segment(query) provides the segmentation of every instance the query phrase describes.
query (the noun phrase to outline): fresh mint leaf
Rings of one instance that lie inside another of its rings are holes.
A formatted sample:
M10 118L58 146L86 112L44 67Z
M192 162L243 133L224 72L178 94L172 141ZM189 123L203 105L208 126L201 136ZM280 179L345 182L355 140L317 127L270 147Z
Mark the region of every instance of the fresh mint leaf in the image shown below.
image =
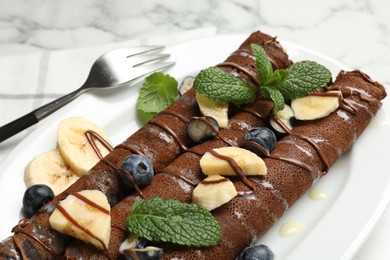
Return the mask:
M284 100L290 100L302 97L326 85L331 79L331 72L325 67L313 61L304 61L295 63L286 69L278 69L272 72L272 66L265 51L261 46L252 43L251 47L256 59L256 66L259 72L260 88L261 93L268 99L272 99L274 101L276 110L280 110L284 108Z
M284 102L290 100L305 96L318 89L325 86L331 79L331 72L325 67L313 61L306 61L298 62L285 69L278 69L273 71L272 65L264 49L260 46L255 44L251 44L252 51L256 59L256 66L259 75L260 91L266 98L274 101L276 110L280 110L284 108ZM201 71L195 79L194 84L196 91L217 102L224 103L245 104L254 101L256 93L251 86L238 78L216 67L211 67Z
M217 67L210 67L203 70L196 76L193 86L196 91L204 95L212 100L216 102L223 103L232 103L237 105L246 104L254 101L256 97L253 87L236 77L228 73Z
M278 90L272 87L266 86L261 86L260 89L266 99L270 99L274 102L275 108L278 111L283 109L285 104L284 98L281 92Z
M173 200L166 200L156 197L150 199L137 201L133 206L131 214L126 218L126 225L130 232L134 233L149 240L159 242L170 242L182 245L198 247L203 246L212 246L217 244L221 238L221 228L219 224L214 218L209 211L194 204L183 203Z
M325 67L313 61L304 61L295 63L288 68L288 76L286 80L280 84L274 86L281 92L285 99L290 100L302 97L320 88L325 86L331 79L331 72Z
M178 92L178 85L177 80L172 77L168 75L161 72L156 72L146 77L140 90L139 95L137 102L137 110L146 113L157 113L167 108L170 104L174 102L177 96Z
M275 70L269 77L265 82L266 83L260 85L271 86L278 85L283 83L288 77L288 70L286 69L278 69L280 70Z
M261 85L265 84L273 73L271 61L270 63L268 56L265 51L262 47L256 44L251 44L251 48L254 55L256 59L256 66L258 71L259 77L259 81Z

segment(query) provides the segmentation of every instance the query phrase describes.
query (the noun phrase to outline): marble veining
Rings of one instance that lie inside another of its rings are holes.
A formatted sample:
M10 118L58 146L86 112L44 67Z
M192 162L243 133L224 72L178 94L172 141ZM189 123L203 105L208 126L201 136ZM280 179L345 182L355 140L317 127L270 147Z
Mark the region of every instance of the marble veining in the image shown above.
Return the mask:
M38 82L41 87L55 85L55 73L53 78L46 78L38 73L46 66L55 69L61 69L61 64L49 64L48 56L50 51L74 48L90 48L94 46L130 41L134 43L153 42L162 37L168 38L173 34L183 33L181 40L188 40L211 35L237 33L246 34L259 29L272 35L278 35L281 40L288 40L311 49L340 61L353 68L361 69L386 86L390 86L390 0L331 0L323 1L301 0L281 0L277 1L257 0L121 0L28 0L0 0L0 123L3 124L20 115L13 110L13 100L23 100L25 109L20 111L26 112L58 96L58 86L47 89L32 89L28 87L31 80ZM390 248L386 245L390 238L390 210L388 210L355 259L390 259ZM0 145L0 161L22 137L14 141ZM18 76L18 69L28 66L38 69L31 70L29 75ZM387 97L384 101L384 109L389 111L389 102ZM15 73L16 77L7 77L4 73ZM18 89L19 93L12 90Z
M331 0L318 2L309 0L283 1L248 0L244 1L232 0L191 0L187 1L175 0L149 0L145 1L95 0L44 1L2 0L0 4L0 54L4 55L24 53L41 50L53 50L102 44L137 38L182 31L201 27L216 26L218 34L235 33L246 33L259 28L269 33L274 34L343 61L353 67L362 68L375 77L380 78L381 82L390 83L390 78L383 68L390 56L390 31L388 19L389 1L377 0L361 0L343 1Z

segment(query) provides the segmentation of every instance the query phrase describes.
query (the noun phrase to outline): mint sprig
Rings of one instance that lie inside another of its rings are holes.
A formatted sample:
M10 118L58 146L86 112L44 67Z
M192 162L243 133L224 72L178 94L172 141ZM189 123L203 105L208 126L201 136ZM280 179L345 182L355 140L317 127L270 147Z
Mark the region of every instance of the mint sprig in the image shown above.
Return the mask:
M217 244L221 238L221 228L219 224L214 218L209 211L194 204L183 203L173 200L166 200L157 197L138 201L133 205L131 214L126 218L126 225L130 232L134 233L149 240L159 242L166 242L175 243L181 245L198 247L205 246L212 246Z
M329 83L331 79L331 72L324 66L313 61L303 61L292 64L289 68L273 70L272 65L265 50L260 46L256 44L251 44L252 51L256 60L256 67L258 71L260 84L259 89L265 98L273 100L277 111L282 110L286 101L291 100L305 96ZM256 90L247 83L217 67L209 67L198 74L195 79L193 87L196 91L217 102L224 103L232 103L237 105L246 104L254 101L256 97Z
M223 103L232 103L237 105L246 104L254 101L256 97L255 91L253 87L236 77L228 73L217 67L210 67L203 70L196 76L193 86L197 92L202 94L216 102Z
M258 71L263 73L259 73L259 81L264 84L271 78L273 74L272 65L269 61L268 57L264 49L258 45L254 44L251 45L252 51L253 53L256 58L256 66Z
M175 78L161 72L156 72L146 77L140 90L139 95L137 102L137 110L146 113L150 113L155 114L162 111L175 101L178 93L178 84Z
M272 65L267 56L266 51L260 46L252 43L251 48L256 60L256 66L259 72L260 90L265 97L274 101L276 110L282 110L284 107L285 100L290 100L302 97L326 85L331 79L331 72L324 66L312 61L304 61L295 63L286 69L278 69L272 72Z
M328 69L321 65L313 61L301 61L303 62L298 62L292 65L287 69L288 73L288 77L278 85L275 86L282 94L285 98L290 100L302 97L326 85L330 81L331 77L331 73Z

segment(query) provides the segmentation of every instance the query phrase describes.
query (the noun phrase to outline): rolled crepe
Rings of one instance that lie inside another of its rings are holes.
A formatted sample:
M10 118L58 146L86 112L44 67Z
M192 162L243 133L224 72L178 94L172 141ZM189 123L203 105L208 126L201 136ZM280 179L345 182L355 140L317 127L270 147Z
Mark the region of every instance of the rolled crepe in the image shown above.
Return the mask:
M118 146L89 171L89 174L82 177L74 184L42 208L30 220L23 220L12 230L16 233L12 238L4 240L0 245L0 256L11 257L50 259L62 254L72 239L68 236L60 233L50 228L48 220L57 203L67 197L70 193L88 189L96 189L101 191L106 195L111 206L113 206L124 197L130 193L129 189L122 182L117 172L124 158L134 153L141 153L150 159L156 172L160 171L171 162L180 154L193 144L187 135L186 130L187 121L193 116L201 115L196 102L194 90L190 90L164 111ZM239 50L233 53L220 67L226 71L241 78L250 84L256 85L258 76L253 57L250 53L250 44L255 43L263 46L272 62L274 68L283 68L288 66L292 63L275 38L260 32L255 32L240 46Z
M166 248L164 258L189 259L193 258L216 259L234 259L246 247L263 235L283 213L303 195L319 177L322 177L341 155L347 151L366 127L380 106L379 100L383 99L386 95L384 87L378 83L374 82L366 75L358 71L351 72L341 72L332 86L332 90L342 90L344 97L357 109L355 114L348 112L342 108L337 110L327 117L312 121L304 121L294 128L291 134L282 139L276 146L271 155L275 157L291 158L312 167L312 172L304 168L280 159L265 158L268 174L261 178L250 178L256 186L253 196L243 197L237 197L230 202L217 209L213 213L214 217L218 220L222 227L223 238L217 246L201 250L171 247ZM247 188L242 182L235 180L236 190L243 190ZM299 136L307 137L309 142ZM318 150L310 142L314 142ZM319 154L323 152L323 160Z
M154 177L151 184L142 192L146 197L155 196L159 196L163 198L170 198L178 186L191 191L193 187L188 182L198 183L200 179L204 178L200 168L199 161L202 155L207 151L213 148L218 148L228 146L239 146L243 143L245 134L254 127L260 126L264 126L272 112L273 106L273 102L261 98L239 112L229 120L229 128L223 129L219 132L217 138L203 143L193 147L188 151L181 155ZM72 259L77 257L81 259L90 259L108 256L113 260L121 256L118 251L120 244L124 241L128 234L128 232L124 225L124 222L131 209L134 200L140 199L135 195L131 195L126 198L113 207L111 212L112 226L108 252L104 252L104 254L93 246L88 245L80 240L75 240L66 250L65 257ZM191 192L184 193L180 191L175 199L182 201L190 202L192 197ZM185 180L173 176L183 176Z
M385 88L381 84L374 82L365 74L359 71L346 72L342 71L328 90L339 90L343 93L342 105L327 117L310 121L300 121L288 135L277 142L275 149L264 159L268 170L267 175L260 177L248 177L254 186L254 190L243 196L238 196L224 205L212 211L213 215L222 227L222 239L217 246L204 248L193 248L183 247L171 244L155 244L164 248L164 259L235 259L242 250L262 236L283 214L290 207L320 178L324 176L339 157L347 151L364 130L381 105L380 101L386 96ZM212 148L227 145L216 140L191 148L196 153L190 152L184 153L163 170L161 174L157 175L149 186L143 190L143 197L150 198L158 196L165 199L173 199L185 202L191 202L193 187L181 178L183 177L197 183L205 177L201 171L199 163L200 154ZM108 253L97 250L91 246L82 245L78 242L67 249L66 256L72 257L77 255L85 259L97 259L116 258L120 257L118 250L120 242L124 240L128 234L124 225L124 221L130 212L134 202L141 198L137 196L129 196L114 207L112 212L113 224L112 236ZM231 178L238 191L250 191L247 185L238 178ZM237 125L241 124L236 120Z

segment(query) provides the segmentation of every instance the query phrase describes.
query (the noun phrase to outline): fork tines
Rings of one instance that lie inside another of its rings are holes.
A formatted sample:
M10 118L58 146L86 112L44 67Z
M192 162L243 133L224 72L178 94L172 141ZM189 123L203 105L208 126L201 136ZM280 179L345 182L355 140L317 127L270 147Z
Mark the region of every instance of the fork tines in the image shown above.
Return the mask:
M127 53L128 60L132 67L132 74L138 74L140 77L160 70L164 70L174 65L176 63L172 61L162 61L169 58L170 54L159 53L165 46L143 46L141 47L136 47L137 51L135 52L132 50L135 48L128 49L128 54ZM127 49L122 49L126 51Z
M153 53L153 54L132 55L130 60L132 65L135 66L141 65L146 63L155 61L160 60L164 60L171 56L170 55L170 54L157 53Z

